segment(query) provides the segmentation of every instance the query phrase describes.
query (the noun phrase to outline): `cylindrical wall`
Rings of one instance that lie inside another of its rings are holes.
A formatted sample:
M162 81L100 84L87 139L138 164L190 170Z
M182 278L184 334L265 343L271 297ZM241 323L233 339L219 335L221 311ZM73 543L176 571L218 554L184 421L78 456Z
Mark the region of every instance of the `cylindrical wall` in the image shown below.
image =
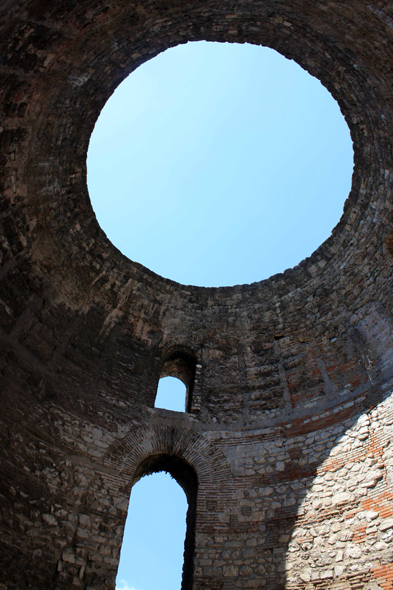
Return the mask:
M393 11L387 2L205 0L201 1L131 3L122 0L69 2L8 0L0 7L1 105L0 140L1 191L0 312L1 460L1 589L113 589L131 485L139 464L151 455L162 453L180 457L193 466L198 478L193 589L393 589L391 541L393 508L391 431L392 339L392 105ZM297 62L323 82L339 103L353 137L355 160L352 188L341 220L331 236L311 257L284 274L250 285L211 289L180 285L160 277L123 256L107 241L92 212L86 185L86 151L91 131L102 107L116 86L137 66L170 46L200 39L268 45ZM170 350L186 351L196 364L191 413L180 415L153 409L158 380Z

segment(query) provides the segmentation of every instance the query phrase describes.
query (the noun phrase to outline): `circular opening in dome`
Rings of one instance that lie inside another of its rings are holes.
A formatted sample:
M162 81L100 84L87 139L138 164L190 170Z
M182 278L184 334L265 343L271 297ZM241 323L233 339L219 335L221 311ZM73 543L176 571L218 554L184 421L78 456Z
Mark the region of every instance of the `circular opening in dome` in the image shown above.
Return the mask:
M127 256L162 276L184 284L204 286L226 286L259 281L296 265L326 240L342 215L344 202L350 190L353 162L353 153L349 130L336 102L322 84L293 62L268 48L250 45L193 42L170 49L140 67L121 84L104 107L92 134L88 155L88 183L91 200L99 223L113 244Z

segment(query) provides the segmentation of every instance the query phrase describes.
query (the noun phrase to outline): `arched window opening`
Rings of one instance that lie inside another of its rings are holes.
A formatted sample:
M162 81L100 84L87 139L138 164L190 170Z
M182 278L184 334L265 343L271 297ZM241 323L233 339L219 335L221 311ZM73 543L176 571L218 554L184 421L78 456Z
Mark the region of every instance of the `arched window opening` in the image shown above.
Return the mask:
M182 574L184 543L186 528L186 521L187 501L183 491L172 477L165 473L156 473L144 477L133 487L124 534L116 586L116 590L167 590L180 590Z
M161 408L177 411L190 412L192 404L192 397L194 386L196 366L196 360L193 355L183 350L173 349L168 352L164 358L161 371L155 406ZM180 389L179 379L184 384L185 388Z
M156 399L155 403L155 407L179 412L184 412L186 403L186 387L179 379L172 377L165 377L160 379L158 386Z
M116 585L116 590L177 590L191 590L195 531L195 517L197 486L197 477L192 467L182 459L167 455L156 455L147 458L139 467L135 476L125 528ZM146 562L152 566L146 568Z

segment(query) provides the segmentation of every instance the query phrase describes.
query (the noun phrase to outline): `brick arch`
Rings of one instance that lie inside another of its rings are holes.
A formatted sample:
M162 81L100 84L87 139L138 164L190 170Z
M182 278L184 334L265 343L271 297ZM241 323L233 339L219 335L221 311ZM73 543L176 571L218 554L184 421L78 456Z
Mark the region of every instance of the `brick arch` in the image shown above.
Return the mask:
M192 466L198 479L198 505L206 504L208 495L214 490L217 497L215 501L223 509L228 492L226 484L230 475L230 471L225 455L201 432L196 428L190 427L186 420L178 418L174 424L164 418L163 423L157 423L157 415L165 413L158 410L152 412L154 422L131 430L112 447L106 459L112 465L117 465L119 474L128 481L130 487L138 471L138 467L150 456L166 455L178 457Z
M86 0L75 3L9 0L0 7L0 40L2 77L0 145L1 215L0 377L2 394L0 480L2 500L1 549L3 578L11 588L48 590L90 587L112 590L134 462L146 444L152 453L175 447L195 468L201 483L197 512L194 588L284 588L293 583L285 566L288 541L301 499L302 479L318 477L319 464L330 468L330 429L351 432L360 414L373 412L392 389L392 258L390 254L392 170L392 13L388 3L344 2L205 0L135 2ZM256 284L214 289L177 285L125 258L108 241L95 220L86 189L86 152L91 131L102 107L116 86L136 67L172 45L201 39L224 42L247 42L270 46L297 62L323 82L338 102L351 130L355 151L355 167L351 191L342 219L327 242L295 268ZM198 414L182 417L151 410L162 359L159 351L177 342L198 355ZM377 565L381 551L372 549L367 555L382 581L389 573L389 563ZM325 566L316 564L317 587L334 587L336 579L324 578ZM390 433L389 425L376 415L377 431ZM328 489L327 479L315 484ZM386 475L387 494L393 485ZM369 445L359 438L359 449ZM390 582L377 582L386 590Z

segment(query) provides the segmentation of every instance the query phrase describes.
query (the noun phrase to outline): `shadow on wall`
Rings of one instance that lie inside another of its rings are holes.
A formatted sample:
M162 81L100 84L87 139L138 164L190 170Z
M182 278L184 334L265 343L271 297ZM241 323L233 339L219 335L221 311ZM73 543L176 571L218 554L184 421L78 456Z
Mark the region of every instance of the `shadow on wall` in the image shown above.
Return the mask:
M327 419L322 415L310 418L306 431L290 438L285 436L264 439L260 431L255 432L245 445L236 436L228 442L229 431L215 430L214 441L225 441L224 454L227 460L228 474L223 469L225 457L220 458L216 444L214 457L211 447L206 447L205 456L199 456L203 471L198 486L196 473L187 461L170 454L157 454L144 459L137 468L134 483L144 475L158 471L169 471L186 493L189 504L185 558L182 589L219 588L223 590L231 588L277 590L323 590L331 587L340 590L367 590L388 589L384 581L393 561L392 539L393 525L393 447L391 443L393 424L393 394L389 396L364 414L359 401L346 402L347 419L338 423L331 419L323 429L317 422ZM186 449L192 446L184 436L185 430L173 428L173 419L167 416L174 454L182 443ZM197 487L201 489L198 501L198 527L194 527ZM165 417L160 414L155 417L162 424L161 437L165 438ZM196 544L195 568L193 558L194 540ZM211 464L205 460L212 453ZM207 472L211 480L206 480Z
M377 588L391 588L393 569L393 495L392 491L393 475L393 446L392 442L393 406L393 395L389 395L385 400L367 413L359 415L355 422L349 421L299 438L296 442L303 447L298 462L304 468L315 467L316 478L304 477L286 485L286 498L283 504L297 506L294 526L289 541L285 565L287 579L286 588L304 588L308 590L324 587L331 587L334 582L341 582L345 585L333 587L346 589L357 588L377 590Z
M282 422L277 428L261 427L248 437L245 431L226 446L225 452L233 476L233 498L237 500L228 511L229 530L238 545L229 551L226 546L219 554L231 567L232 583L245 588L265 588L269 590L313 590L329 588L344 590L392 589L393 569L393 446L391 442L393 431L393 402L391 376L391 329L371 314L354 333L366 372L367 382L358 389L357 396L351 399L344 388L335 393L335 405L288 424ZM229 580L224 580L223 588L229 587Z
M273 588L315 590L325 588L375 590L392 588L393 565L393 445L391 441L393 432L393 395L389 395L382 403L365 413L341 423L288 440L274 441L281 453L276 465L278 473L276 485L261 488L261 501L268 517L265 532L265 539L273 547L288 539L285 560L276 567L283 577L282 584Z
M337 394L336 405L289 424L290 430L284 422L274 428L255 426L255 430L232 433L224 424L217 425L214 436L215 444L223 449L233 478L228 484L231 492L221 513L217 510L215 523L228 522L228 540L214 540L219 533L211 528L211 562L221 564L217 567L198 567L197 576L201 587L215 587L221 578L223 589L232 587L276 590L337 588L343 590L392 588L393 562L393 446L391 442L393 431L393 400L388 348L373 351L369 341L368 353L368 382L358 390L357 396L351 399L343 388L341 405ZM205 558L210 559L209 548L204 548ZM381 339L383 331L379 325L378 334Z
M337 394L336 405L292 423L289 436L285 423L272 428L255 425L255 430L232 430L223 424L215 424L211 432L214 448L222 450L223 460L216 455L209 464L211 451L198 452L203 471L211 471L211 481L200 480L200 488L207 502L198 502L198 527L196 532L197 558L195 565L195 588L264 588L268 590L322 590L326 588L345 590L365 590L390 589L389 572L393 573L393 517L393 446L391 442L393 431L393 398L389 384L390 367L389 360L390 350L378 350L378 340L366 343L359 332L359 348L367 353L368 381L358 389L357 397L351 399L344 387L341 405ZM172 417L156 413L153 436L164 439L166 430L171 434L168 454L154 455L144 460L136 471L135 481L147 473L163 470L170 472L186 492L190 506L188 519L188 559L185 563L182 590L192 588L192 551L195 535L195 505L189 501L196 477L194 469L188 472L189 464L170 454L189 450L193 445L184 436L184 430L174 428L177 420L182 427L192 431L193 419L187 415ZM228 475L218 474L219 462L227 459ZM216 484L221 479L225 481L225 491L218 491ZM382 397L380 383L386 382L387 394ZM209 426L194 420L197 429ZM203 553L203 562L217 565L201 566L200 557ZM384 333L379 324L378 336ZM221 533L224 522L227 532ZM201 466L195 465L198 475ZM213 498L220 498L217 506Z

